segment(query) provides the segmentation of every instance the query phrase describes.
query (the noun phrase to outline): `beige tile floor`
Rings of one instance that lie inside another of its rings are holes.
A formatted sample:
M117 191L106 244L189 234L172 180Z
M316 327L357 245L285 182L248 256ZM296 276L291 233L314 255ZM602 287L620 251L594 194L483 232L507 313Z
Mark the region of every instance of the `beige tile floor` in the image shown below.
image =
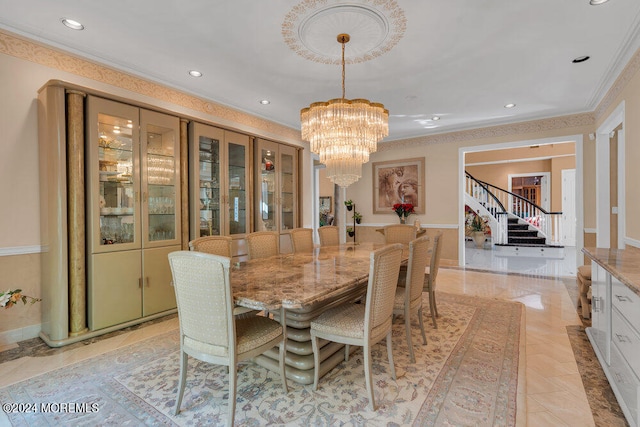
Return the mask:
M526 417L528 426L595 426L566 331L565 326L580 324L576 311L563 282L559 280L504 274L496 274L441 268L438 277L438 291L498 298L522 302L526 307ZM113 337L51 356L34 358L26 357L0 364L0 388L8 385L135 342L177 328L178 324L177 317Z

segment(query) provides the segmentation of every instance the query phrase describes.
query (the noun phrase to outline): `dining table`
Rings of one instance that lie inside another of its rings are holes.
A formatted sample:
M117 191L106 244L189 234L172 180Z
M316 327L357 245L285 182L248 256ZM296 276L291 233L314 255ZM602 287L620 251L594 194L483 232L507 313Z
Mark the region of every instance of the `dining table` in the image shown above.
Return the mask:
M364 243L315 247L313 252L285 254L239 262L232 265L230 279L236 305L269 313L286 328L286 378L301 384L312 384L314 379L314 360L309 328L311 321L325 311L335 306L360 300L366 293L370 267L370 253L386 244ZM344 345L325 341L320 350L320 377L344 360ZM255 358L256 363L271 370L278 371L278 349L274 348ZM408 247L403 252L402 262L406 264L408 253Z

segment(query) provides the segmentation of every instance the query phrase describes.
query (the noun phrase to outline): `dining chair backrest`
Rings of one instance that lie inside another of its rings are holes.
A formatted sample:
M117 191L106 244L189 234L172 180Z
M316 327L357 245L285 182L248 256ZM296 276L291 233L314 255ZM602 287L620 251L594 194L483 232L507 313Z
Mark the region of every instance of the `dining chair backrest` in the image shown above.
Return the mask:
M402 260L402 252L403 248L401 244L392 244L372 252L370 258L370 268L366 299L365 330L365 340L371 341L379 339L387 334L389 325L391 324L393 308L400 267Z
M433 239L432 254L430 262L430 268L429 270L430 280L434 285L438 272L439 268L442 249L442 232L439 232Z
M278 255L279 253L278 245L279 237L278 233L269 231L260 231L248 234L246 238L248 257L250 259L258 259Z
M291 230L290 234L294 253L308 253L313 252L314 247L313 238L313 229L307 228L298 228Z
M177 396L174 407L174 414L179 415L187 378L188 356L209 363L228 366L229 380L229 389L227 426L234 426L237 382L237 364L242 361L251 359L278 346L280 374L286 393L288 389L285 370L286 333L280 323L266 316L233 316L233 298L230 280L230 258L194 251L177 251L169 253L168 258L173 278L180 326L180 371Z
M232 257L232 238L228 236L205 236L189 241L189 250L228 257Z
M340 244L338 226L324 226L319 228L318 227L318 232L321 246L336 246Z
M411 225L403 224L394 224L390 225L386 225L384 228L385 243L389 244L394 243L401 243L407 245L413 240L415 240L417 231L415 226Z
M406 302L410 304L412 302L422 298L423 286L425 275L425 270L428 258L429 236L424 236L414 240L409 243L409 258L407 266L407 272L405 284L405 288L408 289Z
M192 251L179 251L169 254L169 261L173 277L173 283L175 290L181 334L184 338L184 344L187 353L194 351L202 353L209 353L211 357L221 359L230 359L234 346L232 341L235 334L235 322L232 314L233 306L229 277L230 259L226 257Z

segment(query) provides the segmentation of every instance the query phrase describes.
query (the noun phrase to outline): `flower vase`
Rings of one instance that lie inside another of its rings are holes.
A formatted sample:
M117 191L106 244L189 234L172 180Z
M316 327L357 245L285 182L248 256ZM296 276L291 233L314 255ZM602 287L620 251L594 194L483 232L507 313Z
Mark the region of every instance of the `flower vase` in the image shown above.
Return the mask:
M407 218L403 216L398 217L400 218L400 224L406 224L406 222Z
M483 231L476 231L472 233L472 237L474 241L476 248L480 249L484 248L485 241L486 237Z

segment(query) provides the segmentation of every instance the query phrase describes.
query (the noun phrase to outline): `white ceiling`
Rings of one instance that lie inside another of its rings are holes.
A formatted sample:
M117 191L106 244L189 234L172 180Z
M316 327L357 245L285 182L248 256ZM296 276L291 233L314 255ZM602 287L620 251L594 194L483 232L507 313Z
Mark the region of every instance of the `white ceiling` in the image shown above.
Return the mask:
M223 0L120 0L98 1L76 0L0 0L0 28L224 105L229 106L299 129L299 110L311 103L341 97L340 47L335 38L340 31L350 33L353 39L346 46L346 64L346 98L364 98L384 104L390 112L390 140L583 112L592 111L640 45L640 0L612 0L600 6L589 6L589 0ZM60 24L63 16L83 23L86 30L73 31ZM588 54L592 59L575 65L572 59ZM195 79L187 74L194 68L204 75ZM296 44L296 38L302 36L307 46ZM505 103L517 103L516 108L504 109ZM265 98L272 102L264 107L258 101ZM371 59L362 62L369 48ZM429 120L436 114L442 118L436 122Z

